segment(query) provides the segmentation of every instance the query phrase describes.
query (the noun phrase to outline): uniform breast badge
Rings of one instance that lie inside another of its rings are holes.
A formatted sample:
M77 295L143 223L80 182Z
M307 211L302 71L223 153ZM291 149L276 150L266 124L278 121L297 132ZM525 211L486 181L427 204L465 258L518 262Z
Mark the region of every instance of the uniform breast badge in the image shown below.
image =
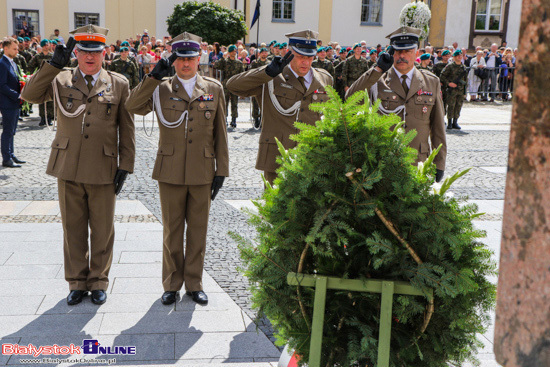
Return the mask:
M428 112L428 110L427 106L423 106L422 110L424 114Z
M103 96L104 93L102 92L98 94L98 100L99 102L103 102L105 98Z
M206 119L210 119L211 117L211 113L210 111L206 111L204 115Z

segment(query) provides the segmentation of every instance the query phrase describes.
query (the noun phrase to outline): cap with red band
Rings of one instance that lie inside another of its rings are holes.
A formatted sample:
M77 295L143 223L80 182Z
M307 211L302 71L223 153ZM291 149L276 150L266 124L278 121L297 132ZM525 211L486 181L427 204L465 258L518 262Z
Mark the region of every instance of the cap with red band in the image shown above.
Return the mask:
M81 27L70 32L73 36L77 44L77 48L84 51L101 51L105 48L106 42L106 36L109 30L95 25L89 24L89 25Z

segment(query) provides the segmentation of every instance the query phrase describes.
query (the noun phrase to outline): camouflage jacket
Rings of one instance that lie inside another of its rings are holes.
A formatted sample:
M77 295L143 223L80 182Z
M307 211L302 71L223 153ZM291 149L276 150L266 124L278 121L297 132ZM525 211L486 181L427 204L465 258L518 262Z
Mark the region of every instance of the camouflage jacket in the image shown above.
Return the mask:
M255 59L251 64L250 69L253 69L258 68L262 66L267 65L271 62L266 58L265 62L260 59Z
M27 67L27 63L24 56L18 53L14 59L13 61L18 65L21 72L26 73Z
M139 74L138 70L133 62L129 60L129 59L125 61L120 58L113 60L109 69L124 76L129 81L129 85L130 89L135 88L139 83Z
M339 84L339 85L343 84L343 76L342 78L343 68L346 60L341 60L339 59L334 62L334 85Z
M428 65L429 66L424 67L420 65L416 67L418 68L417 69L421 70L425 70L429 71L433 73L433 71L432 67Z
M326 70L330 75L334 77L335 73L334 66L329 60L325 59L321 61L321 60L317 58L313 62L311 66L315 68L322 69Z
M35 55L27 65L27 72L28 74L32 74L36 71L35 70L39 69L42 63L42 61L48 61L52 58L53 54L53 53L49 52L49 53L45 55L45 54L41 52L41 53Z
M245 71L244 65L239 59L231 60L230 58L226 59L222 58L214 63L214 68L218 70L222 71L222 83L225 88L225 83L233 76Z
M441 77L441 73L443 70L449 63L438 62L440 63L436 63L433 67L433 72L436 76L440 78Z
M31 49L24 49L18 53L23 56L25 59L26 63L30 62L30 61L34 55L30 50Z
M375 64L376 66L376 61L373 61L369 58L367 62L367 65L368 69L372 68Z
M346 59L343 67L342 76L345 86L350 86L364 73L369 70L367 60L361 57L357 60L354 55L353 55Z
M130 55L128 55L128 60L132 61L136 68L136 70L139 70L139 65L135 57ZM111 64L115 61L121 58L119 53L117 56L116 54Z
M448 63L441 73L440 80L443 86L442 89L447 89L447 92L464 93L465 91L466 82L468 73L465 65L453 63ZM453 88L449 86L449 83L453 83L457 84L457 87Z

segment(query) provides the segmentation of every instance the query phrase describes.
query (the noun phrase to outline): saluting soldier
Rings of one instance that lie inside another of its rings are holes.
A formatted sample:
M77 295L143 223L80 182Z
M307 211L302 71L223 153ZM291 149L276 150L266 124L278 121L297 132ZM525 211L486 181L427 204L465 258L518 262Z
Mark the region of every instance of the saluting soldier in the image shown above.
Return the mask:
M27 66L27 73L32 74L40 67L43 61L47 62L52 59L53 54L51 51L51 45L49 40L43 39L40 43L42 51L33 56L33 57ZM38 106L40 119L39 126L45 126L47 122L47 124L51 126L54 113L53 112L53 102L45 102L45 108L43 103Z
M344 64L342 74L343 80L345 85L344 90L347 91L352 84L362 75L369 69L367 64L367 60L361 56L362 49L360 43L356 43L353 48L353 55L347 58L346 62Z
M139 81L139 74L138 70L133 62L128 58L129 52L128 47L120 47L120 58L116 59L111 63L110 68L111 71L116 72L124 76L129 82L130 89L134 88L138 85Z
M335 72L334 79L334 85L335 89L343 100L345 97L345 92L344 88L345 86L343 78L343 67L346 60L347 54L348 53L347 49L342 47L339 52L339 58L334 61L334 68Z
M403 127L406 132L415 129L418 133L409 145L418 151L416 163L425 161L431 152L429 141L431 141L431 146L434 150L441 144L442 148L434 160L436 167L436 182L440 181L444 174L447 149L443 107L443 102L440 96L440 88L439 79L431 72L416 69L414 65L417 55L420 29L409 27L402 27L388 35L392 49L379 55L376 66L371 69L358 79L346 93L347 98L357 91L362 90L368 90L370 101L381 100L378 112L382 114L395 113L405 120ZM390 54L396 49L394 56Z
M50 61L42 64L39 70L24 87L21 97L36 104L54 99L56 103L58 124L46 173L58 178L58 190L64 236L64 262L65 278L69 284L70 292L66 300L69 305L78 304L91 290L91 301L96 304L103 304L107 297L106 292L109 282L108 277L113 255L115 199L122 187L127 175L133 171L135 154L135 143L133 115L128 112L124 105L129 94L128 83L122 76L102 69L107 29L88 24L69 33L74 34L65 45L58 45ZM62 70L68 63L76 40L77 46L75 52L79 66L72 70ZM89 226L91 235L88 245Z
M433 70L431 66L430 65L431 61L430 56L432 56L428 53L423 53L425 54L420 55L420 63L417 67L417 69L431 71L429 72L433 72Z
M326 55L327 55L325 47L320 47L317 51L317 59L314 60L312 64L312 68L322 69L326 70L333 78L335 73L334 69L334 66L332 62L326 59Z
M237 48L234 44L228 47L229 58L225 59L223 58L215 62L214 68L222 71L222 83L224 87L225 101L225 110L226 116L230 100L231 103L231 127L236 128L236 120L238 116L238 96L227 91L226 83L234 75L244 72L244 65L237 57Z
M259 52L258 58L253 61L250 69L255 69L266 65L269 63L268 56L268 51L265 47L260 49L260 54ZM260 108L258 102L255 97L252 97L253 104L253 108L252 112L254 121L254 125L257 129L261 127L261 113Z
M162 277L164 292L161 298L162 303L167 305L176 302L177 293L185 283L186 294L199 304L206 304L208 299L203 287L202 279L210 205L229 174L229 166L224 97L222 85L215 79L198 75L201 37L185 32L170 41L173 53L169 60L161 59L150 74L131 93L126 105L129 111L145 116L154 108L159 122L160 136L158 152L152 178L158 180L160 195L164 236L163 245L163 264ZM177 75L163 81L170 73L172 62ZM184 248L184 226L187 225L185 253Z
M290 139L290 135L298 133L298 129L294 126L294 122L298 121L313 125L320 117L319 113L309 110L309 104L316 102L325 102L328 98L324 87L333 84L333 77L323 69L317 69L310 67L316 54L318 33L310 30L298 32L287 34L290 51L283 57L275 57L268 65L239 74L231 78L227 83L227 87L231 92L243 97L255 96L260 102L263 113L262 119L262 129L256 165L256 169L263 170L265 179L272 184L277 175L275 171L279 166L276 162L276 158L279 154L275 138L279 140L287 150L296 146L296 142Z
M458 120L464 100L468 71L466 67L462 62L463 55L461 50L457 49L453 54L453 61L449 63L442 71L440 79L442 86L446 91L447 115L448 124L447 129L456 129L460 130L461 128L458 124Z

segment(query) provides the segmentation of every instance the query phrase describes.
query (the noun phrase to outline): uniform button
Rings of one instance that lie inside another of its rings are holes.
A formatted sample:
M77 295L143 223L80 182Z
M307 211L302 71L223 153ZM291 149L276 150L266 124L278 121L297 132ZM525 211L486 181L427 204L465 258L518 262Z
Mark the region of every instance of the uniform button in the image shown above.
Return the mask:
M211 153L211 156L214 156L214 153Z
M193 117L191 117L190 116L189 121L193 121Z
M194 130L191 128L189 128L189 132L192 132Z
M175 108L175 105L171 106L174 108Z
M88 135L85 135L84 138L87 139L88 139Z
M89 111L88 110L87 115L90 115L91 113L91 111Z
M189 143L192 143L192 140L189 140Z
M59 146L59 144L56 144L56 146Z
M306 97L303 97L304 102L306 99Z
M304 108L302 108L301 107L300 112L303 112L304 110Z
M189 110L193 110L193 107L189 107Z
M266 142L269 142L269 139L265 139Z
M86 123L86 127L89 127L90 125L90 123Z
M90 103L92 102L92 99L90 98L88 98L87 102Z
M286 93L283 93L283 96L286 96Z

